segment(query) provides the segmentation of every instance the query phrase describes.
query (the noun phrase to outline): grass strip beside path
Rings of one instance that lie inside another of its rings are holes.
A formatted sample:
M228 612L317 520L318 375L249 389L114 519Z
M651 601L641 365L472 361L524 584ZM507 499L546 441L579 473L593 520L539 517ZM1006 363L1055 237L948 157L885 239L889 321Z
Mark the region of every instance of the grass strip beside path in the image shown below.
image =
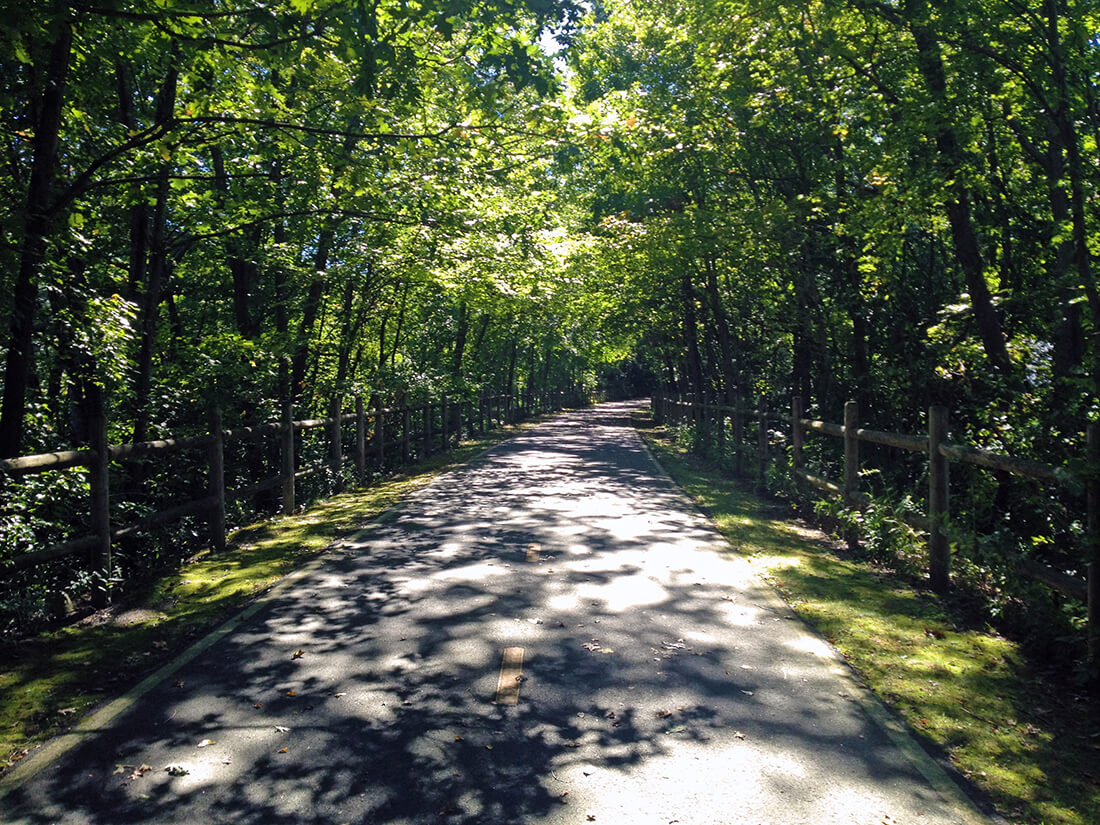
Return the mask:
M357 531L409 493L535 422L498 430L377 481L367 488L351 490L319 502L297 515L261 523L234 532L225 553L204 552L123 601L76 624L0 647L0 776L51 737L70 728L96 706L123 693L213 628L241 610L248 602L341 537Z
M945 754L955 768L994 803L1000 814L1013 823L1056 825L1096 825L1100 820L1100 722L1096 707L1031 675L1017 644L990 632L962 628L931 594L919 591L866 562L848 557L842 545L797 522L788 508L761 500L677 443L667 431L636 421L648 445L677 483L687 492L735 547L810 626L833 643L867 685L915 730L934 753Z

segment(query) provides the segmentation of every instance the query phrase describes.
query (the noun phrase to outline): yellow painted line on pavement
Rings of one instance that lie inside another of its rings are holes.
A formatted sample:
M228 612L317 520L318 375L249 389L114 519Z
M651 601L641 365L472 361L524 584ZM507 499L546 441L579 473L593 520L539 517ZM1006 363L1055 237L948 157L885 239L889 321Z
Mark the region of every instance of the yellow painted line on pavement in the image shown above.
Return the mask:
M494 700L496 704L507 705L514 705L518 704L520 689L523 680L522 663L523 665L524 648L516 647L509 647L504 650L496 694Z

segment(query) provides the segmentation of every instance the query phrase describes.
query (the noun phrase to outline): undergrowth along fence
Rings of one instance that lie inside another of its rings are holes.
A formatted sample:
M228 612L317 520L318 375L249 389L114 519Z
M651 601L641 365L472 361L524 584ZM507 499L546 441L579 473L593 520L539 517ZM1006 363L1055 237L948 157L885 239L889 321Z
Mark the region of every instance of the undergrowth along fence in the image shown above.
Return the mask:
M0 461L0 474L16 477L80 467L88 467L88 534L17 555L4 566L9 573L82 553L98 581L93 600L102 605L108 601L113 564L112 547L119 541L193 515L206 520L211 549L220 550L226 546L226 504L279 490L283 514L295 513L297 486L302 480L321 473L332 472L337 492L349 458L353 459L355 478L364 483L372 472L422 459L456 445L466 435L472 437L538 414L562 409L565 404L583 405L584 399L576 392L550 391L541 393L485 395L472 400L443 399L429 403L388 407L377 401L371 409L361 396L354 399L354 411L345 411L345 398L332 398L327 418L294 420L291 404L283 406L279 421L224 429L220 410L210 409L207 434L120 445L108 445L108 422L101 406L90 418L88 444L85 448L24 456ZM207 471L205 495L175 504L124 525L112 524L111 476L114 465L145 457L165 458L189 451L204 451ZM240 487L226 488L225 446L237 442L267 442L278 439L278 458L271 474ZM327 459L303 465L299 441L304 433L318 429L327 436Z
M947 529L950 513L948 480L950 463L968 464L1054 484L1081 484L1086 492L1086 529L1083 549L1087 573L1085 580L1022 555L1014 560L1020 574L1086 604L1089 669L1095 674L1100 664L1100 501L1100 425L1088 424L1084 472L1072 473L1062 467L999 453L948 440L949 410L939 405L928 408L928 433L919 435L886 432L859 427L858 405L853 400L845 403L843 425L804 417L801 398L793 397L790 416L785 421L770 414L764 402L751 409L657 394L652 402L656 422L693 423L712 442L730 447L736 457L738 474L744 474L744 458L754 458L757 483L762 488L769 468L775 466L775 441L785 441L789 447L788 470L795 485L806 485L859 510L868 507L872 499L859 491L860 468L859 443L864 442L926 455L928 484L925 515L907 514L902 517L912 527L926 534L928 578L931 589L942 594L949 590L951 578L951 551ZM843 439L843 478L838 482L808 473L802 458L807 432ZM755 426L755 446L746 435L746 422ZM784 429L772 430L773 423Z

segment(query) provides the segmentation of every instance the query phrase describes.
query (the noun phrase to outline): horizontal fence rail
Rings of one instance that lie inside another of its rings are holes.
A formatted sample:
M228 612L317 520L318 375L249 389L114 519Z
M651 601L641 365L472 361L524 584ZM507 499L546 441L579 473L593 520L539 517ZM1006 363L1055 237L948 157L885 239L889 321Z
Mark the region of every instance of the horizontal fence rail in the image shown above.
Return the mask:
M466 436L472 437L532 416L588 402L579 390L574 390L485 395L472 399L442 399L417 405L383 406L379 400L371 409L360 396L354 399L354 412L344 412L344 398L332 398L327 418L295 420L289 404L284 405L280 421L223 429L220 410L210 410L208 434L119 445L107 445L107 421L101 410L90 418L89 447L0 460L0 475L19 477L80 467L89 468L90 535L78 537L45 548L28 550L7 563L6 570L12 572L82 553L100 581L95 600L99 605L107 602L112 565L112 546L118 541L193 515L207 520L210 547L224 550L226 539L226 504L273 490L281 490L281 509L284 514L296 512L296 482L321 473L333 472L338 492L345 463L344 438L354 434L353 458L355 474L362 483L371 471L408 463L454 447ZM112 525L110 487L111 463L197 450L205 451L206 494L190 501L180 502L125 525ZM226 489L225 445L236 442L261 442L277 438L280 457L272 475L239 487ZM302 467L295 437L311 430L327 430L328 458Z
M1086 603L1088 622L1088 661L1094 669L1100 664L1100 477L1100 427L1094 423L1087 425L1087 472L1077 477L1061 467L954 442L947 439L949 414L941 405L929 408L927 435L901 434L862 428L858 426L858 407L852 400L845 405L843 424L804 418L801 399L794 397L784 433L768 431L775 419L770 418L764 401L753 408L714 404L658 394L652 399L656 422L693 422L722 445L731 437L740 473L742 453L753 450L744 437L743 422L757 420L756 477L761 487L770 463L773 435L789 441L791 478L861 510L871 505L871 498L859 491L860 466L858 444L865 442L927 456L928 489L925 515L905 514L902 520L927 535L929 584L936 592L945 593L950 587L950 546L945 527L949 518L949 463L966 464L1055 484L1083 483L1086 490L1087 526L1086 546L1087 576L1084 580L1025 556L1014 560L1019 573L1063 594ZM808 473L802 460L806 433L844 439L844 472L840 483Z

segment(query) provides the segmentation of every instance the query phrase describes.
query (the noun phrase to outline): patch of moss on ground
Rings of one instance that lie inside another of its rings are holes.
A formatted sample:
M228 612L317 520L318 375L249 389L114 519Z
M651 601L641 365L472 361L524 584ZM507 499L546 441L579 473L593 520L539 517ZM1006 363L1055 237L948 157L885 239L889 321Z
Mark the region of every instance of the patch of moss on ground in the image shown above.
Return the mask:
M821 533L798 522L790 510L757 497L678 445L663 429L652 428L641 433L669 473L806 622L831 641L874 692L897 711L934 751L946 754L952 764L993 802L1001 815L1015 823L1044 823L1048 825L1096 825L1100 810L1100 720L1096 709L1065 686L1047 684L1031 675L1018 645L993 633L956 629L960 624L932 594L915 590L863 561L845 557L845 552Z
M366 488L350 490L320 502L297 515L256 524L234 532L225 552L201 554L138 592L129 593L123 602L73 625L0 648L0 773L5 772L46 739L69 727L104 700L121 694L209 630L238 612L250 600L342 536L356 531L415 489L531 424L506 428L377 481Z

